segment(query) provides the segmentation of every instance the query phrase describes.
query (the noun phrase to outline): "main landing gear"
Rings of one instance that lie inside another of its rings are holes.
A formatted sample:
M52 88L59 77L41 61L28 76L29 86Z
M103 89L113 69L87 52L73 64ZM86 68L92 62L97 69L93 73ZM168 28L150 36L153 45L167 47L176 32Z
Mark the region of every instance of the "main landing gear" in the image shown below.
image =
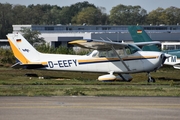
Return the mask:
M151 76L149 72L148 73L148 78L147 82L150 83L150 82L155 83L155 79L152 77Z

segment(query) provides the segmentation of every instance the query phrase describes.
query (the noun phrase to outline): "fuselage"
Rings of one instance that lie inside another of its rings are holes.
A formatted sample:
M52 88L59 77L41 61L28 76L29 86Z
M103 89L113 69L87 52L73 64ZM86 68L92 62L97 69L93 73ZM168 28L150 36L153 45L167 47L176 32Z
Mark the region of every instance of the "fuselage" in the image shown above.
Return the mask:
M159 52L150 52L138 51L134 53L135 54L121 56L121 57L127 66L129 67L130 71L125 67L121 60L117 57L99 57L96 55L94 54L98 54L99 51L94 50L91 54L82 56L76 55L59 55L53 54L55 55L49 54L42 54L40 58L40 59L44 61L37 61L40 62L46 63L48 64L44 64L44 67L40 69L54 70L71 71L94 72L107 72L105 73L112 71L115 73L131 73L144 72L148 72L153 71L159 68L163 63L164 58L164 54Z

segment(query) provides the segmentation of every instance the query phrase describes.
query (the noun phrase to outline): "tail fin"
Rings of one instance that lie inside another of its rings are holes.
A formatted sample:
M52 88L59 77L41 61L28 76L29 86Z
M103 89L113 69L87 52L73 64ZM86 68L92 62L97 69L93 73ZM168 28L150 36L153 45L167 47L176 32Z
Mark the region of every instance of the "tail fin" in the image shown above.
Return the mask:
M25 39L22 35L18 33L19 34L8 34L7 37L9 42L14 55L22 64L32 64L39 61L40 57L40 53Z
M144 30L141 26L130 26L128 27L129 33L130 33L132 38L134 42L151 42L152 40L149 36ZM142 50L147 51L160 51L160 49L155 45L147 45L149 46L144 46L142 49Z

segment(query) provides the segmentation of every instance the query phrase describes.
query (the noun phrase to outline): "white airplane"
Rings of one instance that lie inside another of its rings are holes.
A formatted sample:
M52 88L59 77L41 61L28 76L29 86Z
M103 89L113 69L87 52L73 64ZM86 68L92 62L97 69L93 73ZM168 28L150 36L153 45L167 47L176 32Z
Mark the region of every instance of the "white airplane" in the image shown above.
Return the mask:
M166 55L161 52L156 52L150 51L152 52L143 51L138 47L134 44L120 43L110 41L94 40L76 40L68 43L87 48L95 49L88 55L75 55L53 54L47 54L38 52L21 34L16 33L12 33L7 35L7 37L14 55L14 56L20 61L11 67L25 67L28 69L34 69L53 70L70 71L89 72L93 72L108 73L110 74L103 75L98 77L98 80L103 81L107 81L122 80L131 81L132 77L128 74L132 73L147 72L148 74L148 82L155 82L155 79L150 76L150 72L155 71L161 67L166 59ZM118 76L113 75L118 73Z

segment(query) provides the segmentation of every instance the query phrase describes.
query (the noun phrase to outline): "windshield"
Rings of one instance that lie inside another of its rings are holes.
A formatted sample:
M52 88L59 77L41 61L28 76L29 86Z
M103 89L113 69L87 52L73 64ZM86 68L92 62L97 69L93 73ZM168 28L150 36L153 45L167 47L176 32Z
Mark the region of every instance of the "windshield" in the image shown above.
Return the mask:
M127 55L132 54L133 54L138 51L140 51L142 50L138 47L134 45L130 44L126 47L125 46L126 52Z
M92 56L93 57L97 56L98 52L97 50L92 50L94 51L90 51L87 55L88 56Z

